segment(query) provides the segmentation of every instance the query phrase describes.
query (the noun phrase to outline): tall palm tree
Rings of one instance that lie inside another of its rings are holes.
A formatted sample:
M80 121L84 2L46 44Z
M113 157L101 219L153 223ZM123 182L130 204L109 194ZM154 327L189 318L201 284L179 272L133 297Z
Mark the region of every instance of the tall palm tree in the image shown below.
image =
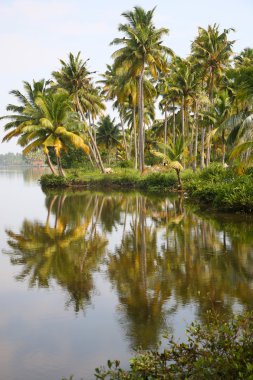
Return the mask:
M121 45L121 48L114 52L113 57L115 60L115 67L123 67L130 77L132 77L138 80L138 102L139 124L139 149L140 171L142 172L144 168L144 125L143 121L144 101L143 82L147 69L155 80L158 78L158 70L166 71L167 67L166 54L172 54L172 50L162 45L162 37L168 33L168 28L162 28L158 29L154 26L153 17L155 8L146 12L142 7L134 7L133 11L126 12L122 14L127 19L127 24L120 24L118 30L124 34L124 38L115 38L111 44L116 45Z
M87 60L83 61L80 56L80 51L76 57L70 52L68 62L60 60L62 66L59 71L54 71L52 74L60 87L68 91L72 99L74 105L76 109L80 114L83 121L86 121L86 114L90 123L86 125L86 129L90 141L89 143L89 147L95 161L102 172L105 172L100 153L97 146L96 141L92 132L91 122L90 117L94 118L102 113L105 107L99 94L98 89L95 88L91 80L91 73L87 68Z
M215 123L216 129L213 130L213 134L217 132L221 132L222 144L222 163L224 166L225 162L225 155L226 151L225 138L225 127L229 124L225 122L229 119L232 109L232 102L231 98L226 91L221 91L223 92L219 92L214 101L214 113Z
M235 41L229 40L228 35L233 28L225 29L221 33L217 24L212 25L214 26L209 25L207 29L201 28L198 29L198 35L192 43L192 53L198 66L202 68L203 77L207 82L208 93L211 103L213 103L215 86L217 86L219 81L222 77L226 68L228 67L229 61L232 54L232 47ZM207 143L207 155L206 160L207 166L210 162L210 145ZM208 134L213 127L209 125Z

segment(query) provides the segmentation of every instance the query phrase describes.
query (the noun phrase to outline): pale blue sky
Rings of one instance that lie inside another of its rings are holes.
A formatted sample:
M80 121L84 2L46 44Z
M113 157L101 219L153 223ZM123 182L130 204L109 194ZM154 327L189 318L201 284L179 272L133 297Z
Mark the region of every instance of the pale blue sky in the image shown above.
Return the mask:
M179 55L184 56L189 55L191 42L197 34L198 26L206 27L216 22L222 29L232 27L236 28L236 33L231 33L231 38L236 40L234 50L239 53L244 47L253 46L252 31L253 0L139 0L127 0L121 1L106 0L0 0L0 44L1 48L0 73L0 115L5 114L5 106L13 100L8 93L11 89L22 89L22 81L36 79L49 78L51 72L59 67L58 58L65 59L70 51L76 53L80 50L84 59L90 58L90 70L102 72L109 61L114 48L108 45L118 34L117 25L125 20L120 16L122 12L129 10L137 4L147 9L157 6L155 13L155 22L158 27L163 26L170 28L170 34L165 43ZM15 142L0 144L0 153L11 151L21 151L16 147ZM0 139L2 134L0 130Z

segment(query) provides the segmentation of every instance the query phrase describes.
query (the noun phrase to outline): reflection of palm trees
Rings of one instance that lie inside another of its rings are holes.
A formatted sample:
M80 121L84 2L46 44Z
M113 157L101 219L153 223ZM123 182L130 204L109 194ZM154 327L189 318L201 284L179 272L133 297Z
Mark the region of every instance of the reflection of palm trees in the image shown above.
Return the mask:
M145 348L157 343L162 328L165 328L163 306L165 301L171 294L171 290L163 280L159 268L159 255L157 249L157 240L156 229L150 217L152 214L155 204L143 196L137 195L126 204L132 215L129 229L124 234L120 245L114 254L110 256L108 264L109 277L117 288L121 305L122 324L127 326L127 333L131 340L132 346L136 347L140 345Z
M10 238L8 242L12 250L11 262L23 266L21 273L16 278L22 280L28 277L30 286L49 286L51 281L54 280L69 292L69 299L68 303L73 303L76 311L84 308L86 302L90 302L90 293L94 287L92 277L92 272L97 268L103 254L106 244L106 238L97 231L96 220L96 216L102 212L97 201L88 203L89 208L85 210L87 197L83 196L79 197L79 202L76 202L76 197L64 194L47 197L46 203L48 207L48 216L45 224L34 222L24 221L20 233L16 234L8 229L7 233ZM53 226L51 228L50 221L52 214L55 215ZM65 206L69 211L67 215L64 211Z
M90 302L94 290L93 275L102 261L107 241L106 235L115 236L112 232L117 231L117 246L114 252L108 253L107 260L108 276L118 294L120 319L133 346L149 347L156 344L169 316L177 311L180 306L193 305L200 319L204 320L207 309L214 308L219 314L228 315L238 306L249 308L253 306L253 245L252 220L248 223L245 216L239 220L219 216L218 220L210 215L195 215L189 206L184 207L181 199L176 196L164 199L147 197L139 194L106 194L85 191L87 192L65 193L47 196L46 203L48 213L45 223L33 222L25 220L19 233L8 230L11 262L23 268L17 278L21 280L28 279L31 287L36 285L47 287L54 281L67 291L69 298L68 304L73 304L76 311L84 309L86 304Z
M205 319L207 310L212 308L221 315L230 315L237 305L253 305L253 276L251 263L253 259L252 248L252 228L245 223L245 234L243 238L247 245L240 238L240 224L230 223L234 228L221 221L213 221L193 214L189 208L184 209L181 198L153 200L137 195L128 204L128 215L124 219L132 218L129 229L125 228L121 244L114 254L110 256L108 264L109 277L117 289L121 305L120 309L122 325L125 325L133 347L140 345L144 348L157 343L161 330L165 325L164 321L167 315L177 310L178 306L185 306L190 303L195 305L200 319ZM169 300L175 300L176 304L168 311Z

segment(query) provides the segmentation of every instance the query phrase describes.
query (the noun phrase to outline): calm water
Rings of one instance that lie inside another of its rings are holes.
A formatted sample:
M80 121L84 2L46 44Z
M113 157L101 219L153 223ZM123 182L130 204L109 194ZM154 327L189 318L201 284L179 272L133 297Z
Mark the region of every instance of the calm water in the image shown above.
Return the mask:
M95 367L105 363L108 358L118 358L125 366L134 348L140 346L146 348L155 346L165 331L173 334L178 338L184 338L185 325L196 319L204 321L206 310L212 308L224 315L253 308L253 220L246 216L196 214L176 196L161 198L144 196L138 193L60 192L46 195L40 190L37 180L42 173L37 171L12 171L0 170L0 360L0 380L58 380L73 373L76 378L92 379Z

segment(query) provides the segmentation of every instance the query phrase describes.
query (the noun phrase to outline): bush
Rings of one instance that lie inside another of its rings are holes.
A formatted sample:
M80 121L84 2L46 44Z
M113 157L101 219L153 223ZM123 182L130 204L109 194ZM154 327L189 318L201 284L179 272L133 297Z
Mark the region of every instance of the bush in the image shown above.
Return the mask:
M134 166L134 165L133 161L129 160L123 160L125 161L121 161L117 163L117 166L121 168L133 168Z
M177 178L175 174L171 172L169 173L152 173L142 177L140 183L140 188L147 190L166 190L170 189L171 190L175 187L177 186Z
M62 176L57 176L53 174L47 174L41 176L40 181L42 188L53 188L60 187L60 188L68 186L67 185L67 179Z
M229 169L228 168L224 168L221 164L217 163L212 163L206 168L201 171L199 177L204 180L209 181L219 181L220 179L228 176ZM229 173L230 175L232 174L230 173Z
M253 379L253 313L240 316L233 316L230 321L222 323L216 318L209 315L209 323L203 326L198 323L193 323L187 331L187 343L179 343L170 338L168 347L160 352L156 350L152 351L140 352L130 361L130 370L127 371L120 368L120 361L108 361L107 368L96 368L95 375L96 379L121 380L148 380L177 379L206 380L210 379L214 380L219 379Z

